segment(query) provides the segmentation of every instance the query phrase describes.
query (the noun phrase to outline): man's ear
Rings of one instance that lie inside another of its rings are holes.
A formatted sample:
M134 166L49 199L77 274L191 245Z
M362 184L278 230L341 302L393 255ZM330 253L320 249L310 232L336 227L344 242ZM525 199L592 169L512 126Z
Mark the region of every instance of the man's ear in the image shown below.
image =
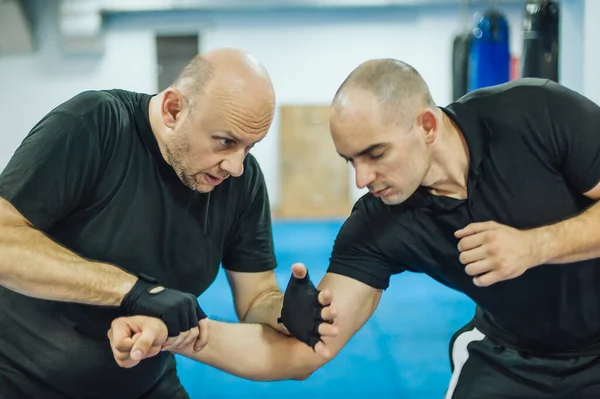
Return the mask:
M185 103L185 99L181 92L177 89L169 88L164 91L161 107L161 116L165 124L168 128L173 129L177 123L179 117L181 117L181 113L183 109Z

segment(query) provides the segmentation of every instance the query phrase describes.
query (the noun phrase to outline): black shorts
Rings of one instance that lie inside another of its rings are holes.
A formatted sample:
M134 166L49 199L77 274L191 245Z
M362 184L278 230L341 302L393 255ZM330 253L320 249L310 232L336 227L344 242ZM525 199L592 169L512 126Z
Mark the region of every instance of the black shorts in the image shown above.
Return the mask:
M0 370L0 399L36 399L40 398L47 399L105 399L103 396L99 397L90 392L89 396L82 398L71 398L57 391L46 384L38 380L34 380L15 370L2 367ZM176 367L169 367L165 373L151 389L140 397L126 399L191 399L181 384L177 374ZM115 391L118 391L118 387L114 387Z
M477 329L472 321L456 332L450 341L450 358L452 375L445 399L600 399L600 356L593 356L562 358L549 358L529 356L495 342Z

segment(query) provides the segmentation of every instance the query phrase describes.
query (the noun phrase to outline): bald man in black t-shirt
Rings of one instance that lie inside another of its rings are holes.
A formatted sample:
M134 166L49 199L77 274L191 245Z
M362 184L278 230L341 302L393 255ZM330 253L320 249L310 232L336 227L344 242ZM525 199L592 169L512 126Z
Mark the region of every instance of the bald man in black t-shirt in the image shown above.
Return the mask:
M249 150L266 136L273 118L275 106L274 90L265 68L250 54L236 49L217 49L193 58L170 88L154 95L114 89L82 92L50 111L27 135L0 176L0 399L182 399L189 398L177 376L173 350L189 346L194 353L206 343L209 323L196 298L213 283L221 264L226 271L240 325L222 323L234 342L259 331L292 340L278 320L283 300L276 281L269 199L262 171ZM155 356L134 369L119 368L113 358L107 335L112 320L125 315L151 315L164 322L167 338ZM251 377L255 371L250 367L242 370ZM326 322L321 331L335 331ZM326 350L321 343L314 351Z

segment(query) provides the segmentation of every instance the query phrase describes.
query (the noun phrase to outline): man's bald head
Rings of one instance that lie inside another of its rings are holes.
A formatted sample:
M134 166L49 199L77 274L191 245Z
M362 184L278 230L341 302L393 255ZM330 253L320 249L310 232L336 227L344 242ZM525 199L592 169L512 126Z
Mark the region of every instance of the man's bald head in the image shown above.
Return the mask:
M243 174L245 160L251 148L265 137L271 125L275 111L275 96L273 87L267 71L258 60L246 51L229 48L220 48L194 57L183 70L173 84L156 97L155 126L158 131L159 145L167 163L172 167L182 182L191 189L202 192L209 192L229 176L238 177Z
M417 70L408 64L398 60L390 59L374 59L362 63L350 73L337 91L333 100L332 107L339 117L344 117L344 106L351 93L358 91L366 92L373 95L379 104L384 124L408 124L412 122L421 108L428 107L432 108L436 106L431 96L428 86Z
M253 98L257 101L263 100L274 103L274 89L266 68L251 54L243 50L231 48L220 48L195 56L183 70L172 85L183 93L186 98L193 104L198 95L206 94L207 90L214 89L218 92L247 95L247 93L253 93Z

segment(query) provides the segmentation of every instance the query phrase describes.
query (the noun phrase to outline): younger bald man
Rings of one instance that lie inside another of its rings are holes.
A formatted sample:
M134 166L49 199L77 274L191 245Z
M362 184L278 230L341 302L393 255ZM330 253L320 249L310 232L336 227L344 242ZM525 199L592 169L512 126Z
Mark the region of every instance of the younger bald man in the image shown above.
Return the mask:
M166 349L203 347L207 339L207 319L196 299L214 280L222 263L232 288L236 313L241 321L270 327L248 324L234 330L244 337L246 330L265 328L277 333L282 298L273 271L276 266L272 238L269 200L261 168L248 151L265 136L273 119L275 100L272 84L265 69L252 56L240 50L218 49L193 59L170 88L154 96L122 90L86 91L51 110L28 134L0 176L0 344L0 399L42 398L47 399L183 399L189 397L178 380L174 356L166 350L130 371L114 364L106 333L112 320L122 315L145 315L160 318L171 338Z

